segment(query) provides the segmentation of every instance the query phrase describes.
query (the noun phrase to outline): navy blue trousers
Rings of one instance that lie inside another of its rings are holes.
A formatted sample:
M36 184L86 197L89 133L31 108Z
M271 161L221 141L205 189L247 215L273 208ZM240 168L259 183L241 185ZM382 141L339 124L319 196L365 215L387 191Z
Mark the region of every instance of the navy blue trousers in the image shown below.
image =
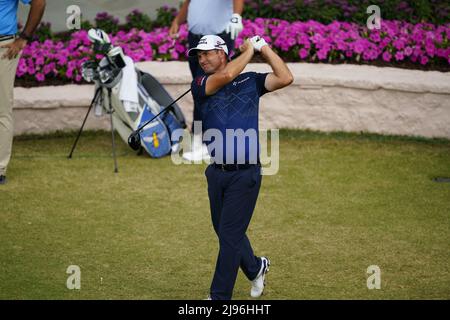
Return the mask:
M255 256L249 240L246 234L256 203L260 188L262 179L260 166L256 165L244 170L232 171L224 171L209 164L205 172L208 184L208 193L210 204L212 223L219 240L219 251L215 271L210 290L212 300L231 300L239 266L250 281L255 279L261 267L261 259Z

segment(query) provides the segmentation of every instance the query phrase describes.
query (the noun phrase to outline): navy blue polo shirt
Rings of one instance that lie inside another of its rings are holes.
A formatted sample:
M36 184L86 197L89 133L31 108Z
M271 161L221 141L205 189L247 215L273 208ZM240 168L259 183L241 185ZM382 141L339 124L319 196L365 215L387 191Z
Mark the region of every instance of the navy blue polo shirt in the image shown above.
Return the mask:
M259 162L259 153L260 153L258 128L259 102L259 98L264 94L268 92L264 85L267 73L246 72L241 74L214 94L209 96L205 95L205 88L208 75L200 75L194 79L191 86L194 99L198 106L201 113L202 120L203 138L208 146L208 150L214 162L221 164L230 164L255 163Z

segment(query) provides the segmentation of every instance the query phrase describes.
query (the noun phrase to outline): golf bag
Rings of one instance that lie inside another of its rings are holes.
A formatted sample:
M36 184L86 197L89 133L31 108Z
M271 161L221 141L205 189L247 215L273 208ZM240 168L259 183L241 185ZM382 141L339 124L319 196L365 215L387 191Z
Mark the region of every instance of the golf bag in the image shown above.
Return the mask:
M95 104L95 114L99 116L105 111L112 114L113 126L123 140L127 142L129 135L147 121L159 113L163 107L171 103L173 99L159 82L151 75L135 68L131 58L124 55L121 48L112 46L106 33L98 29L91 29L88 34L94 45L94 50L104 52L106 56L98 62L89 61L82 64L82 77L87 81L94 81L96 88L100 92ZM179 150L179 141L171 141L171 135L175 130L186 128L185 117L177 104L173 104L169 111L163 113L143 129L140 135L141 139L141 147L153 158L163 157ZM137 87L130 90L137 90L138 102L133 104L133 109L125 108L124 101L120 99L121 86L124 85L124 68L132 66L137 77Z

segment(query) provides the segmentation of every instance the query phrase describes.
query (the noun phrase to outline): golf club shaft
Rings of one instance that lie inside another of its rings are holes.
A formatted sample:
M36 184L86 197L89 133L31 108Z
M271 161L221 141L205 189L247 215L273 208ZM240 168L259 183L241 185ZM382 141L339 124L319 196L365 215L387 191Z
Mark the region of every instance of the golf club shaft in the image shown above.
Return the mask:
M180 96L166 107L162 110L156 115L151 119L147 121L141 126L137 129L136 128L135 132L139 132L146 126L159 116L166 111L174 104L178 101L184 96L192 90L190 89L189 89Z

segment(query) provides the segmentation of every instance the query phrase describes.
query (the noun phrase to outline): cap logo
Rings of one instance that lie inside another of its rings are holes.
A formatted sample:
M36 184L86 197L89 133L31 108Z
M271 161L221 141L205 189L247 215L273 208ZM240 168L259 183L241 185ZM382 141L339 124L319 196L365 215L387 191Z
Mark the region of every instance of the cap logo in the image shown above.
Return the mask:
M220 49L221 49L222 46L227 44L223 43L219 42L221 41L217 41L216 45L213 47Z

